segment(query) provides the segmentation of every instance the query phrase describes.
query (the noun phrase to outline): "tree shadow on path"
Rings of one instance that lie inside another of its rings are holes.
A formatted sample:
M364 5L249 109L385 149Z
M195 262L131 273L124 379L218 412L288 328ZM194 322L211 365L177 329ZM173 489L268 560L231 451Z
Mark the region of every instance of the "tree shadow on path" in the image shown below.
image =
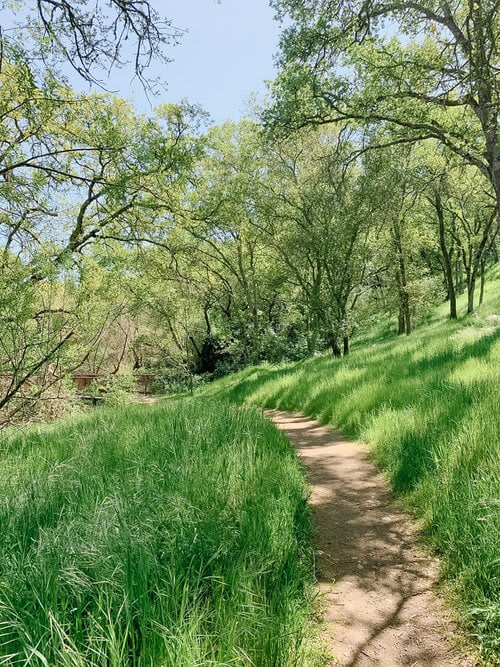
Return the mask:
M365 667L376 665L387 667L438 667L474 665L474 661L457 655L451 640L453 626L434 590L438 577L437 563L416 546L417 534L407 515L398 508L386 482L369 459L366 448L358 443L347 441L340 432L323 427L306 417L272 410L265 413L291 440L306 468L312 489L311 504L315 527L318 585L327 603L324 617L327 641L336 658L334 664L346 667Z

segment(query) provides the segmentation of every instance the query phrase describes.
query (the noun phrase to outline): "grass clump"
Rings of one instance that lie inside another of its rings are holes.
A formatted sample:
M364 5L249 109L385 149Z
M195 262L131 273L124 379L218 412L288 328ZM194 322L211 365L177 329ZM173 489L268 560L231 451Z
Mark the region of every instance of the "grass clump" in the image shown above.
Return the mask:
M65 424L32 430L4 444L0 453L0 665L124 666L266 665L300 665L301 642L308 613L311 558L307 545L311 530L306 505L307 487L289 442L254 410L241 410L220 402L196 399L101 410Z
M447 321L445 307L439 308L428 323L409 337L390 336L379 327L375 335L366 334L351 356L339 360L327 355L278 367L264 365L248 369L205 390L241 402L286 410L299 411L342 429L351 437L362 438L371 445L374 457L387 475L395 491L403 497L421 519L427 535L442 559L444 577L455 596L463 620L473 635L486 661L495 664L500 658L500 303L495 295L500 293L500 272L490 276L488 297L479 313L455 322Z

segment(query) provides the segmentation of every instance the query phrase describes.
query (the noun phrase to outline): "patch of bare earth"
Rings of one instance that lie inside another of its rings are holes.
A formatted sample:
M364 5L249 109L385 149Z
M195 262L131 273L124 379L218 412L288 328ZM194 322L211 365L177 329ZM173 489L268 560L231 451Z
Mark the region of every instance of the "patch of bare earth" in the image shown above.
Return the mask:
M438 576L438 563L418 547L417 532L409 517L395 505L394 498L385 480L369 459L365 445L347 440L340 432L320 425L305 416L268 410L265 414L290 438L307 469L312 490L311 500L314 520L317 555L317 577L323 600L323 638L335 658L331 664L346 667L365 667L378 665L382 667L473 667L475 661L458 653L453 637L453 625L435 592Z
M135 399L137 403L148 404L152 404L156 403L158 399L154 396L144 395L140 395Z

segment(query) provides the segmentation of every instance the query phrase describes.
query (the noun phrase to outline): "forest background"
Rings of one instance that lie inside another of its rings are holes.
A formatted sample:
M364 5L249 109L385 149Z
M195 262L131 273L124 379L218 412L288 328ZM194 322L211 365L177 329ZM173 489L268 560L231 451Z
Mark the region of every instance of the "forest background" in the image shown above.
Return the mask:
M135 71L147 86L146 67L155 55L168 60L170 45L182 36L169 20L160 20L146 2L131 3L127 10L114 0L100 13L88 5L4 3L4 10L23 17L2 33L0 159L1 292L0 303L0 405L2 425L60 413L71 406L75 375L95 378L87 392L117 396L134 387L134 373L140 373L161 392L217 377L252 363L299 359L329 349L336 356L348 354L351 338L382 318L395 317L398 333L409 335L436 302L449 301L449 317L458 318L456 295L467 291L469 316L483 299L487 265L497 261L500 190L498 8L494 2L449 4L445 2L395 3L291 2L272 2L276 15L285 20L278 57L278 76L270 86L266 107L254 107L251 119L208 126L205 113L197 105L162 103L150 115L140 114L127 102L107 92L77 93L69 86L57 63L68 62L84 80L96 83L96 73L120 61L120 44L129 37L136 46Z

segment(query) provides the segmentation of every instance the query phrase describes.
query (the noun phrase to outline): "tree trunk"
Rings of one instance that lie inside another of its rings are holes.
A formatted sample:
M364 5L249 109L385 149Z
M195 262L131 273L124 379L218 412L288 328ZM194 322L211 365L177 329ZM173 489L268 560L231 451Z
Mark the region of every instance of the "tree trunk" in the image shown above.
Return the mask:
M346 335L344 335L343 340L343 352L344 356L348 355L349 353L349 337Z
M332 353L334 357L341 357L341 349L339 344L337 335L333 334L330 337L329 342L330 348L331 346Z
M485 276L485 259L483 258L481 262L480 277L480 288L479 305L480 307L483 303L484 298Z
M401 303L399 304L398 319L398 335L401 335L405 333L405 318L403 308Z
M398 334L406 333L408 336L411 332L411 316L408 293L406 270L406 265L399 224L399 221L394 221L392 229L394 244L396 252L396 278L400 305L399 306L399 321Z
M486 149L491 181L495 194L497 207L496 214L500 220L500 143L498 139L498 111L491 102L489 95L487 101L488 108L488 112L482 120L486 141Z
M450 319L457 319L457 314L456 295L451 262L450 254L446 244L445 228L444 213L440 193L436 191L435 194L435 201L434 203L438 220L439 232L439 241L443 262L444 272L449 301L450 303Z
M400 267L397 273L398 290L399 300L398 327L398 334L404 334L409 335L411 332L411 314L407 289L406 278L405 273L401 273L401 265L404 265L404 260L400 263Z
M252 282L250 283L247 276L247 270L244 263L244 253L241 240L239 238L237 246L237 251L239 274L239 281L244 291L247 305L251 312L252 329L249 355L251 363L255 364L259 361L260 353L260 336L259 315L257 302L258 298L257 293L257 288L255 279L253 247L248 246L248 258L250 261L250 270Z
M468 305L467 309L467 313L470 314L474 312L474 302L475 290L476 278L475 272L470 275L467 286Z
M464 293L463 269L460 259L459 253L457 253L455 265L455 292L460 295Z

